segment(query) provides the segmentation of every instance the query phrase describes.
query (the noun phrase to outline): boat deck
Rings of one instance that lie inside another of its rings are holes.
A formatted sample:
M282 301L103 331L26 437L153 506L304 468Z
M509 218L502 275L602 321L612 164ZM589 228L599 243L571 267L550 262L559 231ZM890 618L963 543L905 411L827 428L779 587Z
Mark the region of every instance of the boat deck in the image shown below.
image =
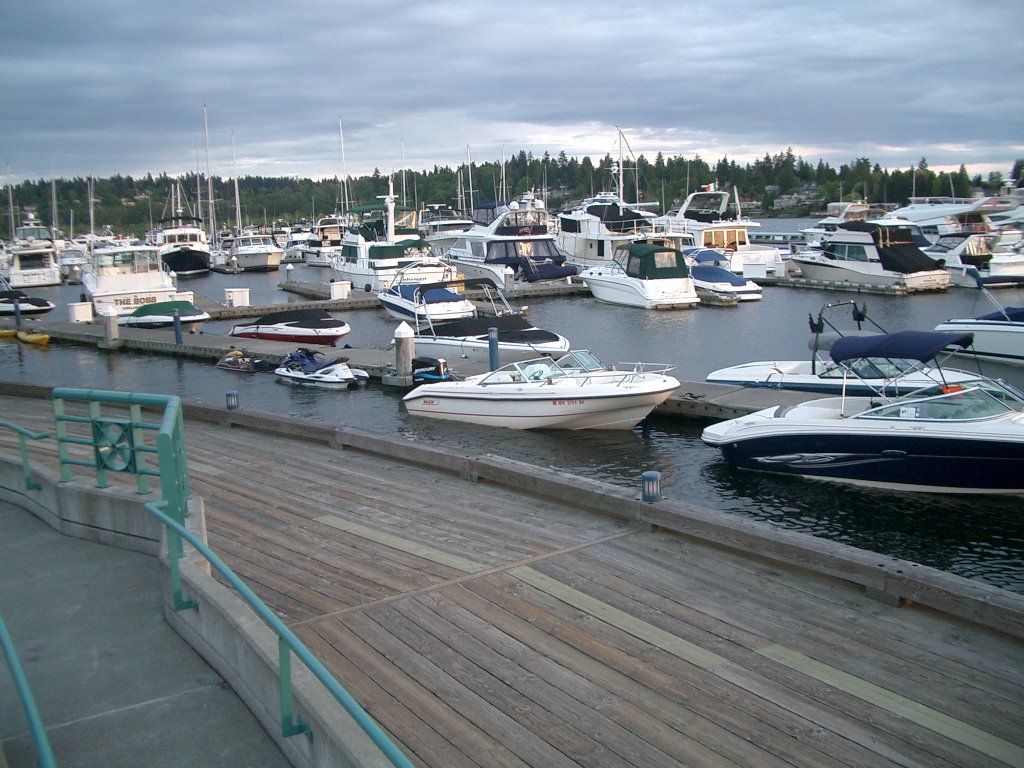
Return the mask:
M769 550L740 552L588 511L582 507L402 461L401 446L387 456L186 418L186 435L192 490L204 498L210 544L316 654L419 766L861 766L1024 766L1024 641L914 605L880 602L850 583L781 564ZM50 401L1 395L0 407L29 429L52 430ZM48 441L31 445L33 461L52 467L56 448ZM14 434L0 429L0 448L17 456Z

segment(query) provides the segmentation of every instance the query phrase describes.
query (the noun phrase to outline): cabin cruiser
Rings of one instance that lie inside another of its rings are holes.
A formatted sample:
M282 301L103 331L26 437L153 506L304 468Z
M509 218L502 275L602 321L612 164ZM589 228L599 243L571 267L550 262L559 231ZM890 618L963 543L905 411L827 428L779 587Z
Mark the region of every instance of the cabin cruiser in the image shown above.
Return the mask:
M234 272L252 271L258 272L278 271L285 250L277 244L272 235L266 234L244 232L234 236L227 250L223 252L218 268Z
M749 229L760 227L760 223L740 216L729 218L729 194L709 187L689 194L676 214L656 218L654 223L668 233L677 234L689 233L694 236L696 246L717 250L727 257L729 270L752 279L769 276L785 277L787 273L787 263L782 250L774 245L755 245L750 242Z
M638 363L622 368L608 368L587 350L576 350L556 360L543 357L509 363L495 370L461 380L424 384L411 391L402 399L409 413L426 417L517 429L631 429L679 387L679 381L668 374L671 368Z
M825 238L820 249L807 249L791 255L790 260L804 279L866 285L899 287L909 291L947 290L951 283L951 276L942 263L926 255L915 240L912 228L895 223L889 224L878 220L869 222L851 222L841 225L830 235Z
M349 216L341 214L335 214L319 219L311 232L311 237L306 238L296 246L302 254L302 259L306 265L320 267L331 267L335 256L341 252L341 243L349 221Z
M840 225L853 221L865 221L883 216L885 211L877 208L862 200L855 201L837 201L828 203L825 210L826 216L817 221L812 227L805 228L799 231L805 236L805 247L820 248L822 239L835 231Z
M474 223L472 219L456 211L450 206L439 204L429 204L420 213L418 219L418 231L425 241L429 243L433 254L439 257L444 256L452 245L456 242L460 234L471 229Z
M861 397L844 395L766 409L704 428L702 441L721 450L724 460L741 468L903 491L1010 494L1024 494L1024 395L1006 383L980 376L953 384L941 381L893 399L879 394ZM930 362L949 345L965 347L971 344L971 334L910 331L879 337L846 337L835 342L829 355L837 365L859 358L908 358Z
M389 193L382 198L382 203L352 207L349 213L357 221L342 234L340 249L331 256L331 266L341 280L350 282L355 290L380 293L390 286L401 272L402 281L409 283L438 282L455 277L455 272L449 265L432 254L428 243L421 238L415 226L415 211L406 212L400 220L396 219L395 195L389 178Z
M627 204L617 193L603 192L584 200L576 208L558 214L557 246L567 255L570 262L582 266L594 266L601 265L613 258L617 249L633 240L653 235L658 229L655 224L655 215L636 204Z
M177 298L178 290L172 278L164 268L161 256L161 247L154 245L127 245L117 247L99 248L93 251L92 261L81 277L84 299L93 303L93 315L100 316L108 314L129 315L141 306L172 301Z
M610 260L601 264L587 267L580 272L580 278L587 286L596 300L606 303L649 309L675 309L695 307L700 301L683 251L668 246L635 241L631 241L619 246Z
M14 238L6 252L6 267L2 276L6 279L12 289L28 288L60 285L62 280L56 253L57 251L54 236L50 229L41 225L34 213L29 212L21 226L16 228Z
M230 336L302 343L332 345L352 330L349 324L343 320L335 318L325 310L319 309L284 310L283 311L267 314L251 322L235 325L230 332Z
M688 262L691 277L699 296L702 292L725 298L734 298L740 301L756 301L762 299L762 289L759 284L741 275L736 274L726 267L729 258L719 251L707 248L693 247L681 249Z
M1016 206L1016 202L1003 198L994 197L978 198L965 198L934 196L925 197L911 197L908 205L891 211L882 217L910 221L919 226L926 237L933 242L943 235L956 232L973 232L985 234L994 234L997 229L990 217L994 214L1007 212Z
M510 282L519 281L532 282L564 279L577 273L577 268L566 263L566 255L560 251L548 225L548 214L542 200L537 199L532 192L527 192L518 201L486 203L476 207L472 212L473 226L461 233L444 255L445 261L457 269L459 273L470 279L486 279L500 289L511 290Z
M150 235L150 242L158 247L164 268L180 277L199 277L209 273L211 266L211 247L206 233L201 226L202 222L200 218L192 215L178 181L172 185L165 205L162 218L157 222L160 227Z

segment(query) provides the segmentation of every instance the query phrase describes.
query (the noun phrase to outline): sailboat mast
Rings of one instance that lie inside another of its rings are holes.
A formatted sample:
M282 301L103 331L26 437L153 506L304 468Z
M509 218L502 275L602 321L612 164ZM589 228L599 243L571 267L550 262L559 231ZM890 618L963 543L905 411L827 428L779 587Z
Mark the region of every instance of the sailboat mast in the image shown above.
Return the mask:
M473 186L472 171L472 166L469 145L467 145L467 166L468 172L469 194L469 203L470 211L474 210Z
M216 231L216 225L212 177L210 164L208 129L206 105L203 105L203 112L204 138L205 144L206 164L208 191L208 198L210 230L209 235L211 242L215 241Z
M234 188L236 215L236 234L241 233L242 229L242 224L240 203L238 179L235 151L234 134L232 129L231 137L232 139L232 156L234 183Z
M15 236L16 228L13 203L13 188L11 180L10 165L8 161L7 166L7 180L8 202L8 209L10 225L10 239L13 240Z
M348 179L344 145L343 127L341 118L339 116L339 139L340 143L341 173L340 191L341 195L341 213L346 215L349 207L349 202Z

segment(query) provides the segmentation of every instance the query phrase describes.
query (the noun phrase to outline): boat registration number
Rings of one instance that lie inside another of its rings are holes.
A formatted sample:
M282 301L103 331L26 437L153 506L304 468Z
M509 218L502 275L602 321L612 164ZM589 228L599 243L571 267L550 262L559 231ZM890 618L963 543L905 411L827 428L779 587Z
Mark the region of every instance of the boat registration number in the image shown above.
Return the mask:
M580 399L574 399L570 400L553 400L552 403L555 406L574 406L583 405L585 401Z

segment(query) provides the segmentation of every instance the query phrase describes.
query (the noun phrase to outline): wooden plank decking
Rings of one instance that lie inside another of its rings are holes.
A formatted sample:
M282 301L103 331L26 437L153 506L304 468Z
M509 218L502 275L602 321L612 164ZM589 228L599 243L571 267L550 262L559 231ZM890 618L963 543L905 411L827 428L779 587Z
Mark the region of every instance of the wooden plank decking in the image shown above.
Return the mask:
M372 454L187 420L186 433L192 489L204 498L209 542L320 658L419 766L1024 766L1024 642L914 605L884 605L844 582L594 514L584 509ZM5 417L31 429L53 429L48 401L2 396ZM14 436L0 429L0 451L16 455ZM33 460L46 464L54 447L32 444Z

